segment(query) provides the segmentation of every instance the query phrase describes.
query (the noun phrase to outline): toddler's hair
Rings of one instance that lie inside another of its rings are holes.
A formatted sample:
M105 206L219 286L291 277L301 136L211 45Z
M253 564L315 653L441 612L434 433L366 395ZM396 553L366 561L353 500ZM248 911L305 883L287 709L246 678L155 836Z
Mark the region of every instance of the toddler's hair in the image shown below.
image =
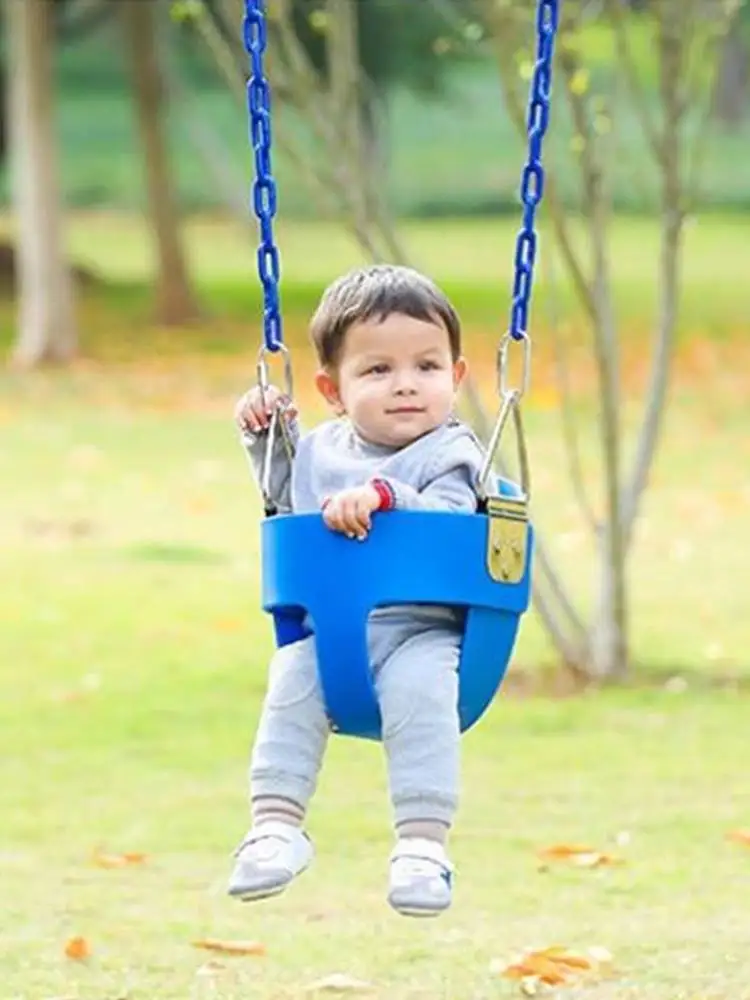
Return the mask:
M453 361L457 360L461 353L461 330L458 315L447 297L434 282L414 269L402 266L379 264L353 270L336 279L325 291L311 321L311 335L321 366L333 369L339 361L347 330L355 324L376 319L381 321L396 312L418 320L436 322L445 327L448 334Z

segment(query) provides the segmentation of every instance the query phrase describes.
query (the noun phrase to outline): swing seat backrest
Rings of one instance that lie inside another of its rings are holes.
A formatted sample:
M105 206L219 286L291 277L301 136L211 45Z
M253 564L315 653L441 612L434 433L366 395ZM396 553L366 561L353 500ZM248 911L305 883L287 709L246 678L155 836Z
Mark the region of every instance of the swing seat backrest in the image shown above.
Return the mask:
M462 732L474 724L491 702L506 673L522 613L528 608L530 593L530 566L533 546L530 536L523 578L517 583L496 583L487 571L488 516L481 514L398 511L375 517L369 538L359 543L327 529L320 514L277 515L262 522L263 572L263 608L274 616L277 644L282 646L311 634L304 618L311 619L317 647L320 681L327 710L334 732L376 740L381 739L381 722L373 685L367 645L367 622L373 608L403 604L427 604L457 606L468 610L459 666L459 709ZM518 494L511 484L501 480L501 492L506 495Z

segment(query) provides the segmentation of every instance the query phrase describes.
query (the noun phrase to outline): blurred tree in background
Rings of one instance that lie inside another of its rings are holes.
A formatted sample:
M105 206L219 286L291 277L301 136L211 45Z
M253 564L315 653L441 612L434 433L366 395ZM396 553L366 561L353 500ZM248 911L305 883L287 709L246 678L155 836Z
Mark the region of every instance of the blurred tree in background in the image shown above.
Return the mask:
M737 9L724 36L717 58L716 84L714 94L713 110L718 120L730 128L737 126L748 117L750 102L750 5L742 4Z
M563 0L553 129L547 147L548 184L545 204L556 246L590 329L598 381L603 504L596 511L580 473L561 353L562 409L574 488L597 549L596 607L587 619L574 605L565 581L550 562L540 533L535 600L563 660L581 676L620 677L629 669L627 557L662 424L680 300L680 258L686 217L701 206L748 198L744 158L748 84L748 4L738 0L598 0ZM81 116L76 140L61 151L92 172L98 194L89 203L117 204L114 185L132 178L124 157L142 166L144 210L154 237L156 317L178 327L200 315L179 235L185 172L199 153L202 207L230 204L246 227L249 175L245 98L248 59L241 42L243 0L46 0L4 4L14 207L18 216L18 331L13 360L22 367L73 358L77 345L73 273L64 253L63 227L67 193L58 140L57 111L76 96ZM407 260L395 220L406 213L393 188L411 173L410 211L417 213L517 211L518 180L525 141L525 104L533 58L535 3L502 0L269 0L269 72L275 103L274 136L285 211L337 219L372 259ZM626 467L619 345L610 239L613 213L622 210L647 212L659 220L660 253L654 276L657 296L648 391L631 464ZM131 103L136 128L121 144L102 142L100 132L120 113L122 98ZM470 381L467 392L477 426L488 424ZM177 151L174 126L179 122L190 139ZM572 237L574 224L583 232L583 245ZM430 129L431 116L441 114L441 126ZM428 200L439 189L443 204Z

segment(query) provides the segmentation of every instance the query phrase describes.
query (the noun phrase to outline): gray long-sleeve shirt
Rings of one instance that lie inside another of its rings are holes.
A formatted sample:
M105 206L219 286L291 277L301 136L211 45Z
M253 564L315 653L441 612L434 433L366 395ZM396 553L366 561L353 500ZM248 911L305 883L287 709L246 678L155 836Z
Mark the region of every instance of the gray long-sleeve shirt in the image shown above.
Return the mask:
M291 462L280 432L276 437L270 461L270 493L280 512L306 513L320 511L326 499L341 490L362 485L375 478L385 481L391 487L395 509L429 509L473 513L477 508L477 484L484 456L481 444L469 427L451 416L447 421L410 444L400 448L377 445L364 440L346 418L326 422L303 434L296 421L290 422L288 431L295 453ZM381 609L372 616L398 619L402 623L405 616L423 625L456 623L459 619L453 610L411 606L398 609ZM242 440L257 479L262 480L268 437L267 431L255 434L243 433Z
M303 435L296 420L289 424L289 436L295 452L294 459L290 460L280 432L276 437L271 458L270 492L280 511L306 513L320 510L326 498L344 489L363 485L374 478L385 480L393 491L396 509L432 509L475 512L477 504L477 482L483 459L482 446L470 428L452 416L435 429L406 446L398 448L374 444L360 437L347 419L330 420ZM268 439L267 432L257 434L243 433L243 442L257 478L261 480Z

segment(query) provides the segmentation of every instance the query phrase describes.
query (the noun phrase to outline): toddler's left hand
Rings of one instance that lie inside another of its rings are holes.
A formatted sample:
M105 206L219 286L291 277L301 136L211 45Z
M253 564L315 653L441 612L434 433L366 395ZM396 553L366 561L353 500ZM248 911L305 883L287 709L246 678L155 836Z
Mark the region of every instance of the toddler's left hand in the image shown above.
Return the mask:
M371 514L381 506L381 497L372 485L366 485L347 489L333 495L327 502L323 509L323 519L330 529L346 534L350 538L365 539L371 527Z

